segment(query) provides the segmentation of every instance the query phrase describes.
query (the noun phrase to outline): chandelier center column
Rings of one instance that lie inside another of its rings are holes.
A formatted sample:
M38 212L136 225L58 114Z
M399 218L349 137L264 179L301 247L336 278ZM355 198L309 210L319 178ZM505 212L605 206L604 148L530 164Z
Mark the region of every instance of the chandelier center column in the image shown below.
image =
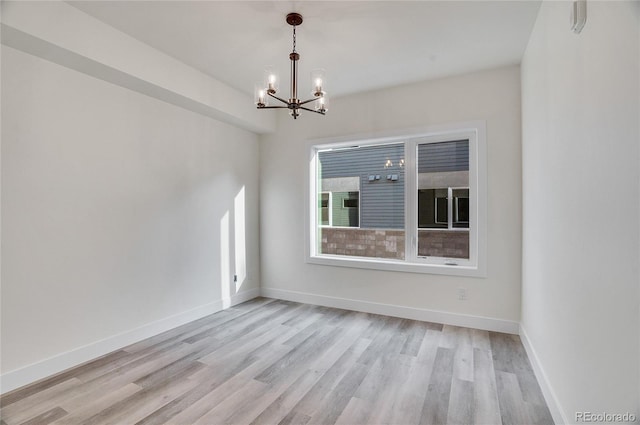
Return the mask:
M298 103L297 90L298 62L299 58L299 53L293 52L289 55L291 62L291 76L292 74L291 83L291 98L289 101L292 103Z

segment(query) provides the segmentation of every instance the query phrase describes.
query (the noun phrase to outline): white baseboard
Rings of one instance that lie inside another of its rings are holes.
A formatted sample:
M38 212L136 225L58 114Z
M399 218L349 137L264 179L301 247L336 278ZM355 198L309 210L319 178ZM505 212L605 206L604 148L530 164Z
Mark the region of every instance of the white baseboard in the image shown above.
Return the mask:
M230 306L244 302L259 296L261 292L257 287L237 294L228 299L222 299L139 327L105 339L86 345L4 374L0 376L0 393L3 394L26 385L33 383L68 369L88 362L99 357L137 342L198 319L222 310Z
M520 324L520 337L537 379L550 412L556 425L561 425L574 423L573 421L569 421L561 408L556 395L540 362L536 352L531 343L524 327Z
M261 295L266 297L317 305L384 315L410 319L492 331L513 334L519 334L519 322L476 316L423 309L387 304L327 296L279 289L262 287Z

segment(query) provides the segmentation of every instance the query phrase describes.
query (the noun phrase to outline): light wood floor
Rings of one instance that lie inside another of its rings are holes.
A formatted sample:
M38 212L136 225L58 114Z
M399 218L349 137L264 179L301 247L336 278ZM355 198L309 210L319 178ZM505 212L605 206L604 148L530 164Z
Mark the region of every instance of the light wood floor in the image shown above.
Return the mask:
M31 386L10 393L0 398L2 425L93 424L447 424L554 424L518 336L321 307L263 298L258 298L135 344Z

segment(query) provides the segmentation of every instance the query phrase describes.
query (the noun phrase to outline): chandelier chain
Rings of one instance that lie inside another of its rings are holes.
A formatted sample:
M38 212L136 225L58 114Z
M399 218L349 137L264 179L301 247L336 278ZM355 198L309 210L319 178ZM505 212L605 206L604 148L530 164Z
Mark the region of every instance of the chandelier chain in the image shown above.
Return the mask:
M293 25L293 53L296 53L296 27L297 26Z

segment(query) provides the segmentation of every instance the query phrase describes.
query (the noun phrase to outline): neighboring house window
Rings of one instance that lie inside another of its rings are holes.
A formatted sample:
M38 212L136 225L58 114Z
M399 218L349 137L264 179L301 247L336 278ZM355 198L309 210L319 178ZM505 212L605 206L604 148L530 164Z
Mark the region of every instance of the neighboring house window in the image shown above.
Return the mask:
M319 145L312 147L311 177L310 186L312 197L321 206L310 215L309 261L315 263L373 268L479 276L485 274L486 254L486 161L484 123L476 123L471 127L463 126L442 131L374 140L361 140Z
M320 225L326 226L330 226L332 222L331 217L331 193L327 192L323 192L319 194L319 215Z
M332 212L333 216L332 227L359 227L359 210L358 205L359 195L359 191L349 191L345 192L332 192L333 206Z

